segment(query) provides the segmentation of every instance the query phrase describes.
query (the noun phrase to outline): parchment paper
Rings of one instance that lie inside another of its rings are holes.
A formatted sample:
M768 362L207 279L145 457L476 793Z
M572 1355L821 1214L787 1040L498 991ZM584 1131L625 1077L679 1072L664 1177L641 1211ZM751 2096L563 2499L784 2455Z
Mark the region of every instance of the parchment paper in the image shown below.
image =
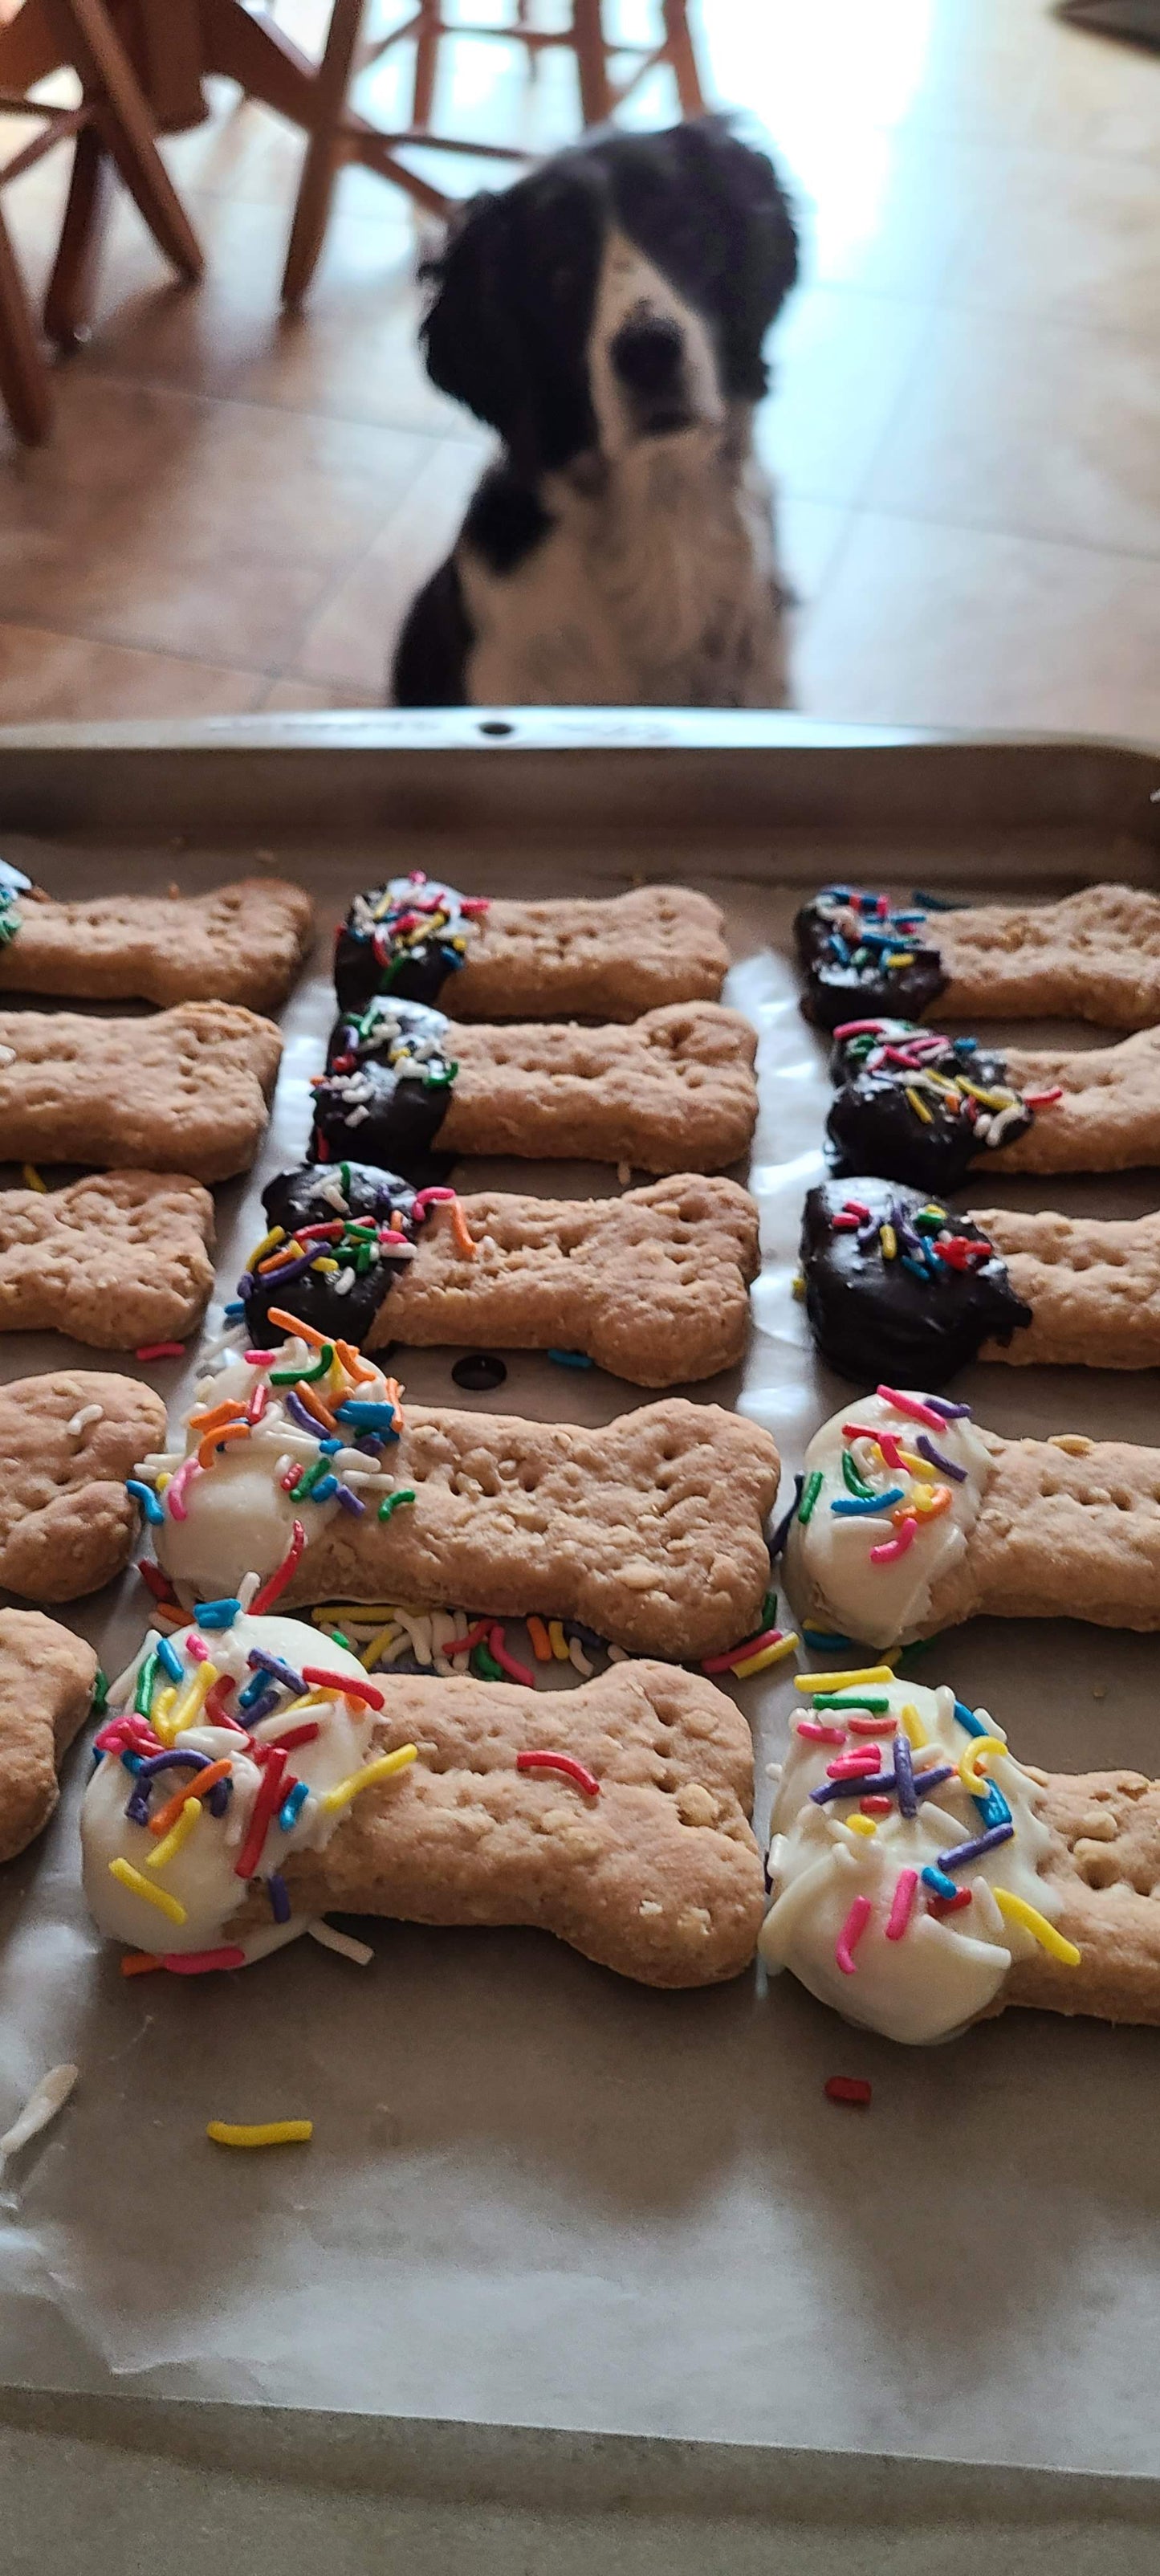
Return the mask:
M942 2050L911 2053L851 2032L784 1978L681 1997L635 1990L539 1935L438 1932L362 1923L377 1955L364 1973L304 1942L237 1978L124 1980L86 1923L77 1880L76 1810L88 1755L78 1746L59 1817L38 1848L0 1874L0 2126L49 2064L73 2057L82 2079L63 2116L0 2181L0 2378L25 2385L805 2446L1156 2473L1160 2446L1153 2354L1160 2290L1157 2036L1013 2013ZM773 1430L791 1472L812 1429L849 1391L815 1365L790 1290L802 1193L822 1169L823 1047L801 1020L784 942L793 899L752 881L719 885L706 853L681 867L724 894L736 964L728 994L761 1029L763 1106L754 1166L766 1254L744 1384L693 1391L740 1404ZM925 1673L999 1713L1026 1757L1058 1765L1158 1762L1157 1642L1066 1626L977 1623L933 1648ZM998 1430L1159 1436L1152 1379L994 1368L973 1370L958 1388ZM272 1136L253 1187L220 1194L226 1284L253 1238L259 1181L299 1157L331 1006L322 975L294 999ZM639 1398L610 1379L512 1358L507 1383L484 1407L604 1420ZM310 2149L230 2158L205 2141L205 2121L300 2115L316 2122ZM617 864L578 858L452 871L481 891L562 891ZM761 1821L792 1695L786 1672L738 1688L757 1735ZM135 1578L79 1618L114 1672L140 1634L148 1606ZM1151 1181L1049 1185L1049 1203L1127 1214L1153 1203ZM607 1170L473 1168L468 1182L615 1190ZM415 1399L461 1403L446 1353L410 1354L402 1367ZM47 1335L0 1347L5 1374L90 1356ZM36 849L32 862L62 893L96 883L92 863ZM821 2089L835 2071L873 2079L869 2114L835 2111ZM383 868L345 858L327 883L323 917ZM163 864L189 887L224 870L187 854ZM106 883L147 882L149 862L117 856ZM180 1397L179 1370L145 1371ZM982 1175L977 1204L1005 1194ZM819 879L847 858L818 854Z

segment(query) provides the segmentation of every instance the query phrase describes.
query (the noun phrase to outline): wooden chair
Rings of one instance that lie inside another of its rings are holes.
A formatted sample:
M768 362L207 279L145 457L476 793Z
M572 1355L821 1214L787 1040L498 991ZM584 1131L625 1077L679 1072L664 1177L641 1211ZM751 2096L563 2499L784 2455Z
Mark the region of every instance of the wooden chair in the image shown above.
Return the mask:
M0 172L1 188L62 141L75 138L73 171L59 246L44 303L44 329L62 347L75 345L86 327L102 215L116 169L163 252L182 276L195 281L204 268L199 245L157 150L149 109L129 58L102 0L25 0L17 15L0 28L0 112L34 117L41 128ZM21 437L45 436L51 400L27 300L6 239L0 250L0 322L5 346L0 358L0 385ZM83 87L81 105L68 109L48 107L26 93L62 66L75 70Z

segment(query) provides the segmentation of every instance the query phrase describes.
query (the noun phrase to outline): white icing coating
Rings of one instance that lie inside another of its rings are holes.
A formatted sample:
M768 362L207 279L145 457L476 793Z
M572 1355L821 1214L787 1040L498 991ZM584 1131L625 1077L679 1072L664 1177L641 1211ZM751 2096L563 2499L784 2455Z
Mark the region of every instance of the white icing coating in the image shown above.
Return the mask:
M877 1394L853 1399L816 1432L803 1462L806 1480L819 1470L823 1480L807 1524L795 1517L788 1536L784 1562L787 1587L799 1613L819 1625L880 1649L914 1637L921 1631L934 1585L962 1558L993 1464L983 1436L967 1418L925 1426ZM892 1507L900 1518L915 1495L920 1508L914 1542L892 1562L873 1563L870 1550L898 1539L898 1525L887 1513L862 1516L832 1509L858 1500L844 1480L841 1457L848 1449L861 1479L879 1494L903 1487L904 1501ZM963 1482L941 1477L924 1459L922 1475L906 1468L896 1472L870 1440L844 1438L843 1426L854 1424L898 1434L904 1451L915 1457L920 1436L965 1473ZM949 1491L950 1505L929 1519L921 1515L922 1500Z
M148 1457L135 1472L154 1481L175 1477L186 1517L175 1512L172 1480L163 1490L164 1519L154 1529L157 1560L186 1602L232 1596L245 1569L266 1577L281 1563L291 1544L295 1519L302 1520L308 1544L343 1507L334 1492L320 1502L310 1494L295 1502L282 1481L293 1464L305 1472L320 1462L327 1433L321 1424L313 1433L296 1422L286 1400L290 1389L272 1382L279 1371L314 1365L319 1353L300 1339L287 1339L265 1367L254 1366L240 1356L229 1357L198 1385L180 1449ZM371 1456L345 1443L322 1462L368 1510L374 1510L393 1482L393 1441ZM183 1461L195 1457L206 1436L195 1418L234 1402L244 1406L260 1383L270 1390L264 1418L243 1438L231 1439L202 1467L182 1478ZM332 1410L345 1400L382 1405L388 1400L382 1371L355 1382L336 1360L328 1377L315 1388Z
M1038 1814L1040 1790L1012 1757L995 1753L987 1758L986 1774L1009 1808L1015 1836L953 1871L955 1885L971 1889L971 1904L941 1918L928 1910L931 1895L920 1875L940 1854L985 1832L986 1822L969 1791L956 1776L921 1798L914 1819L902 1817L896 1800L868 1834L841 1820L860 1815L859 1794L819 1807L809 1795L827 1781L827 1766L854 1747L880 1749L883 1773L892 1769L892 1738L847 1734L845 1745L815 1742L796 1731L812 1714L812 1701L802 1698L771 1816L771 1905L759 1941L760 1956L771 1970L789 1968L814 1995L852 2021L909 2045L947 2039L985 2011L999 1993L1013 1958L1027 1957L1036 1945L1028 1929L1002 1914L991 1891L997 1886L1026 1901L1049 1921L1061 1910L1058 1894L1038 1873L1052 1838ZM886 1717L913 1710L906 1732L921 1742L914 1770L963 1762L973 1738L956 1717L953 1691L898 1681L867 1686L864 1696L887 1699ZM858 1897L869 1899L871 1913L853 1951L853 1974L839 1968L835 1947ZM886 1937L900 1873L919 1872L914 1908L901 1938ZM1003 1728L983 1710L975 1713L989 1735L1006 1740ZM844 1725L840 1711L818 1710L818 1723Z
M237 1734L204 1722L180 1733L174 1747L232 1759L233 1794L220 1820L205 1810L197 1827L159 1874L147 1867L158 1840L124 1813L135 1782L116 1751L104 1753L86 1789L81 1818L84 1890L92 1914L101 1932L137 1948L162 1953L209 1951L223 1945L228 1923L247 1893L235 1867L247 1834L262 1773ZM289 1832L273 1819L258 1867L264 1878L296 1850L324 1847L344 1810L325 1811L319 1799L367 1761L376 1715L334 1695L291 1715L291 1694L283 1688L279 1707L251 1730L256 1742L308 1720L319 1723L318 1737L289 1751L285 1780L305 1780L311 1792ZM200 1669L189 1649L190 1638L203 1643L218 1675L231 1674L237 1686L227 1705L254 1676L247 1656L261 1648L301 1674L304 1664L367 1682L358 1658L305 1623L281 1617L241 1615L225 1630L186 1629L172 1637L186 1678ZM124 1859L185 1907L186 1921L176 1924L110 1873L110 1861ZM251 1931L239 1941L249 1962L306 1930L305 1917ZM152 1803L155 1813L191 1775L176 1769L161 1772Z

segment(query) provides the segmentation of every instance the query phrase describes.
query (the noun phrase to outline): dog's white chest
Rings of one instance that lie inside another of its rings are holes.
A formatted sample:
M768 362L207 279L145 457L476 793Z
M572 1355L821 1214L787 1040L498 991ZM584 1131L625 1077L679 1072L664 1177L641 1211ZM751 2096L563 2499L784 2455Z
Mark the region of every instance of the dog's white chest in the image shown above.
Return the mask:
M555 523L549 535L517 570L498 578L467 550L460 555L460 573L476 639L467 664L471 702L765 706L782 702L785 680L769 494L760 483L725 471L720 434L696 430L661 439L623 461L596 497L565 486L551 497Z

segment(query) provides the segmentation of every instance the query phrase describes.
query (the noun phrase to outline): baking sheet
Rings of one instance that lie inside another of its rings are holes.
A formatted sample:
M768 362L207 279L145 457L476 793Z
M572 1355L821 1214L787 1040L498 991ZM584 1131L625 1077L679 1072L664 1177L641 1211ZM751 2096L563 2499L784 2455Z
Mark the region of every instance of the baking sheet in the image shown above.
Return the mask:
M945 2050L910 2054L849 2031L786 1979L673 1997L630 1988L541 1937L368 1926L376 1964L362 1973L304 1941L239 1979L124 1981L87 1926L77 1887L75 1814L85 1760L78 1748L59 1816L43 1843L0 1877L0 2111L15 2107L48 2064L74 2057L83 2078L60 2123L0 2181L0 2377L16 2384L775 2445L1155 2473L1160 2461L1151 2341L1160 2283L1156 2151L1153 2146L1158 2037L1013 2013ZM773 1430L791 1473L812 1430L848 1390L813 1361L790 1289L803 1191L818 1174L827 1091L820 1042L801 1022L785 942L794 899L774 877L855 872L855 834L797 816L792 832L728 831L722 807L663 850L616 816L546 850L525 819L468 857L461 837L410 830L331 848L280 847L280 862L319 892L324 916L384 868L426 863L481 891L542 893L674 872L708 885L726 905L735 966L728 993L761 1031L762 1113L753 1166L766 1254L745 1381L694 1391L741 1405ZM1155 1766L1158 1644L1079 1628L976 1623L935 1647L923 1672L999 1713L1030 1760ZM959 1388L999 1431L1157 1434L1153 1379L995 1368L970 1371ZM299 1155L331 1004L320 978L295 996L272 1133L253 1187L219 1193L225 1282L254 1237L260 1180ZM62 892L156 881L157 847L85 851L79 822L54 842L10 832L4 848ZM486 1409L603 1420L640 1398L611 1379L518 1359ZM1010 885L1075 881L1115 835L1082 816L1036 834L1021 823ZM205 2120L304 2113L317 2123L309 2152L226 2160L204 2140ZM756 1731L761 1814L793 1694L785 1671L737 1689ZM254 840L216 851L173 807L163 818L188 845L159 859L188 889L254 862ZM138 1636L148 1608L134 1580L79 1619L114 1671ZM970 874L971 824L930 819L899 882ZM1049 1184L1052 1202L1113 1215L1154 1204L1154 1183ZM608 1171L487 1165L470 1181L608 1190ZM461 1402L444 1353L410 1353L403 1374L416 1400ZM0 1346L4 1374L94 1357L46 1335ZM820 2088L833 2072L870 2075L875 2099L867 2118L833 2111ZM1037 1182L995 1184L982 1174L976 1200L1032 1204ZM1142 839L1116 853L1126 872L1150 873ZM180 1398L177 1369L144 1371Z

